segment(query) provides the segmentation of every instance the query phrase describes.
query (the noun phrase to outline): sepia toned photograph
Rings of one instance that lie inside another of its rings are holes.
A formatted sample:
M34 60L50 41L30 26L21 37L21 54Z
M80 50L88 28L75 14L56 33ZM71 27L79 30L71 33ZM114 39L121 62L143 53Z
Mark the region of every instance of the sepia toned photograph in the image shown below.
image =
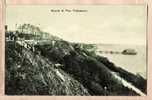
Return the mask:
M59 96L147 96L147 23L147 5L75 5L36 5L38 6L30 5L19 5L17 6L9 5L6 7L5 24L5 95L36 95Z

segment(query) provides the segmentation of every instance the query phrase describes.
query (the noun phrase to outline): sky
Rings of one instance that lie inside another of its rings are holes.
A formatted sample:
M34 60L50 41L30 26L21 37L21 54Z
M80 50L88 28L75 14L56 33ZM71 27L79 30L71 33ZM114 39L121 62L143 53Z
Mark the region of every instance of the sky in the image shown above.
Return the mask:
M43 6L37 5L38 6L30 5L31 6L26 5L22 5L18 6L8 5L6 8L6 25L8 25L8 29L13 30L16 28L16 24L19 25L25 23L29 23L33 25L39 26L43 31L48 32L53 35L57 36L71 42L93 43L114 44L124 44L141 45L145 45L146 43L146 35L147 13L147 9L146 5L93 5L62 5L58 6L52 5L47 5ZM64 10L64 12L54 12L51 10ZM79 12L73 11L73 9L78 10L82 10L85 12ZM67 11L71 10L71 12Z

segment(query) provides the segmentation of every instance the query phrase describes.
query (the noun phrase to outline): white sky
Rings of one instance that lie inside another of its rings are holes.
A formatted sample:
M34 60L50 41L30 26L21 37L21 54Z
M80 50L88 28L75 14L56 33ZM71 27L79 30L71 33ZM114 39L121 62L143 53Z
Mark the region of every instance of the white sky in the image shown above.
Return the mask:
M79 6L62 6L49 5L41 6L15 6L11 5L13 6L8 6L6 9L6 24L8 25L9 29L13 29L15 28L15 24L19 24L28 23L39 26L42 30L50 33L50 34L58 36L68 41L77 42L92 43L96 43L121 44L130 44L145 45L146 43L146 35L147 11L147 7L144 5L112 5L108 5L86 6L83 5ZM49 11L52 9L68 9L72 10L73 9L88 10L88 12L53 12Z

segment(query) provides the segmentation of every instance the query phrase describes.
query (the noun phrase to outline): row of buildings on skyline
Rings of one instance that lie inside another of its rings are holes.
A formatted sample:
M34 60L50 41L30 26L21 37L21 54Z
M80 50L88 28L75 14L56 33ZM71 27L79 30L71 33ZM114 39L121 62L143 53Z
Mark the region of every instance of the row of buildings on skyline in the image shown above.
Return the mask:
M16 31L8 30L8 25L5 25L5 32L6 40L13 40L17 39L28 40L38 40L45 39L49 39L50 35L50 34L46 32L42 32L39 27L29 24L22 24L24 25L20 25L14 30Z

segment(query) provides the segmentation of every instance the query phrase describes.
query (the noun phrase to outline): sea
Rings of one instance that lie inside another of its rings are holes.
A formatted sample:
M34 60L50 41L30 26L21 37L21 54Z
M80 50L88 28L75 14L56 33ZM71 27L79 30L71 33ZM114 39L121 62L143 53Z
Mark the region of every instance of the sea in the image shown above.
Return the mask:
M147 50L145 45L127 45L111 44L99 44L95 45L97 46L97 52L95 52L99 55L106 57L117 66L122 68L134 74L140 74L143 78L147 79ZM122 51L126 49L133 49L138 53L135 55L127 55L121 54ZM115 52L120 52L118 53L107 53L110 51ZM105 51L103 52L98 52L100 51Z

